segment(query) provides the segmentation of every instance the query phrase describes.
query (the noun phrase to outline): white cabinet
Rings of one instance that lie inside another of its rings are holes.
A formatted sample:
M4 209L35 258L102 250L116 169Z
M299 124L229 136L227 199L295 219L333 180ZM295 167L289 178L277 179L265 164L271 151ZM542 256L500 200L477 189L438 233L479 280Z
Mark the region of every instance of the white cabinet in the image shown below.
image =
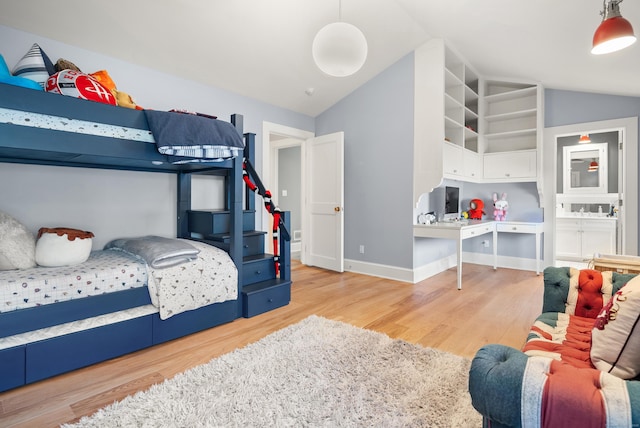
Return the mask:
M443 146L443 171L444 175L453 178L461 178L464 169L463 164L463 147L445 142Z
M472 181L476 182L482 179L483 172L482 155L468 149L464 149L462 155L464 169L465 173L464 175Z
M593 258L594 253L607 254L616 254L616 224L617 220L613 218L578 218L557 218L556 223L556 258L567 260L583 260Z
M483 157L483 162L484 178L488 180L497 181L507 181L511 182L520 181L536 181L537 172L537 150L523 150L519 151L496 153L486 153Z
M476 181L482 177L482 171L481 156L477 153L459 146L446 142L443 145L443 171L444 177L454 179L463 180Z

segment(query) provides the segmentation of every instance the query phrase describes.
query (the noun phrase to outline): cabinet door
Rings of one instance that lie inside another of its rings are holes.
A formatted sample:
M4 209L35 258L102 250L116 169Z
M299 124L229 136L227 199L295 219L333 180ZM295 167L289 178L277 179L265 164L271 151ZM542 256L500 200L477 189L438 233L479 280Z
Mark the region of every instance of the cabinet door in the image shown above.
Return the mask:
M443 146L443 170L445 175L452 176L456 176L458 179L463 173L463 148L459 146L445 142Z
M477 153L470 150L464 149L463 152L463 161L464 175L472 181L479 181L482 177L482 167L481 156Z
M592 258L594 253L607 254L616 254L616 224L614 220L592 220L582 219L582 253L584 258Z
M581 221L578 219L562 219L560 218L556 220L556 257L560 259L576 259L578 260L582 258Z
M491 153L484 154L484 178L489 179L512 180L517 179L521 180L528 179L536 180L536 150L526 150L526 151Z

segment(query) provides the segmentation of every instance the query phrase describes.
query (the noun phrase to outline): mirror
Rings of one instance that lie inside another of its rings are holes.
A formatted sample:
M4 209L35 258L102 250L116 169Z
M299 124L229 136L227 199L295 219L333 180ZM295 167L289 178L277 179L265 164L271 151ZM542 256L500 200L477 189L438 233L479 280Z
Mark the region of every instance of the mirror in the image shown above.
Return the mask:
M607 143L601 143L599 144L591 144L568 146L563 147L563 183L564 193L579 193L583 194L588 193L599 193L603 194L608 193L607 150Z

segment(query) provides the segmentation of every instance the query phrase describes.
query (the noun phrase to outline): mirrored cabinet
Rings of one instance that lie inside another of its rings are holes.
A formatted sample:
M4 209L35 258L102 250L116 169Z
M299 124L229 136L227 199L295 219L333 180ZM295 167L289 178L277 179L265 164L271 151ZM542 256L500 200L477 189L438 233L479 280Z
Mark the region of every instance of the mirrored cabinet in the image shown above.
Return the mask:
M607 150L607 143L601 143L599 144L591 144L568 146L563 147L563 185L564 193L573 194L597 193L602 194L608 193Z

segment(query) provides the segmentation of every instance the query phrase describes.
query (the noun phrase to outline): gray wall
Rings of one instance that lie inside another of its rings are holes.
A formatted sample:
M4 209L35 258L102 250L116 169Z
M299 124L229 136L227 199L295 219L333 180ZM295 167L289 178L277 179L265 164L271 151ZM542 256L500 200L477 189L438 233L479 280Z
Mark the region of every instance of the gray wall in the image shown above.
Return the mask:
M413 175L413 53L400 60L316 118L316 136L344 130L345 144L345 258L354 260L412 269L413 265L412 197ZM359 254L359 245L365 245L365 254Z

